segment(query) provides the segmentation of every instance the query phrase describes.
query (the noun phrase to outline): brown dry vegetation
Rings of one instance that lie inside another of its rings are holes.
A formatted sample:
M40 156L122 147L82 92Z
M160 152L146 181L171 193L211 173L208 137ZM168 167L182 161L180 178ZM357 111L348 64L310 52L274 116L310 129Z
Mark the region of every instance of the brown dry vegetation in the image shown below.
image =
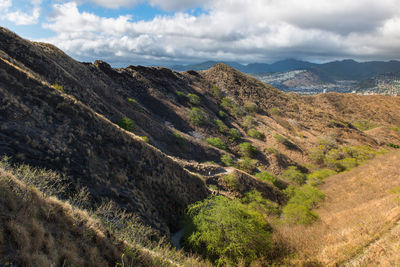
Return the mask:
M350 171L331 177L320 188L326 195L326 199L316 211L321 220L310 226L285 226L279 228L279 236L288 242L299 254L289 262L299 265L312 262L325 266L334 266L341 263L350 262L357 266L395 266L399 264L398 254L393 251L399 245L395 238L398 233L398 225L400 218L400 203L395 200L396 196L389 191L400 184L400 171L399 167L400 157L400 152L394 152L387 155L383 155L373 160L369 161L363 165ZM364 248L376 240L377 242L367 249ZM351 261L354 256L357 260ZM396 229L391 230L395 225ZM388 233L387 238L384 233ZM384 245L379 247L380 243ZM393 261L397 263L392 265Z
M0 161L0 264L11 263L17 266L116 266L179 266L208 266L207 263L174 250L162 241L152 243L149 238L153 231L141 223L125 211L120 211L112 204L103 204L94 211L83 210L70 203L78 203L82 206L88 198L77 195L70 198L68 202L59 200L50 193L61 193L65 187L60 183L64 182L61 177L53 172L33 169L28 166L13 167L5 160ZM128 232L123 228L126 220L128 224ZM44 190L39 191L35 184Z

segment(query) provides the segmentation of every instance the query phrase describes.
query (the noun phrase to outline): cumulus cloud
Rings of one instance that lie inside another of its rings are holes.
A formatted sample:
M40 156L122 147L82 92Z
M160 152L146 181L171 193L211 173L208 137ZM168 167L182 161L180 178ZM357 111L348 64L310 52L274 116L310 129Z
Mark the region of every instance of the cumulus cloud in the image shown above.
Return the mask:
M41 10L40 6L42 2L42 0L31 0L32 8L31 13L22 12L21 10L12 11L8 10L12 7L12 1L10 0L0 0L0 15L5 19L17 25L28 25L37 24L40 16Z
M75 57L92 59L98 57L113 62L134 63L138 62L157 63L177 61L192 62L208 59L223 60L235 60L243 62L259 62L272 61L291 57L312 60L329 60L335 58L381 59L398 58L400 54L400 11L397 7L397 0L360 0L356 1L340 0L333 1L327 0L237 0L192 1L176 0L167 1L157 0L147 0L151 4L165 9L178 10L201 5L207 12L197 16L179 11L170 16L157 16L152 20L134 22L130 16L122 16L115 18L101 17L91 13L79 11L78 4L71 2L52 6L54 11L48 23L42 26L56 32L56 36L47 40L54 43ZM115 6L136 4L140 0L114 0ZM100 4L107 0L90 0Z

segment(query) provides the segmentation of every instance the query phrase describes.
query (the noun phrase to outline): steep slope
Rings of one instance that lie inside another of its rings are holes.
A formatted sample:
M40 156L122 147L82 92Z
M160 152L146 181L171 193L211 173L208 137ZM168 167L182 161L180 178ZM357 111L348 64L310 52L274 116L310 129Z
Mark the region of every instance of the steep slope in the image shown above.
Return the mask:
M400 183L400 172L398 165L400 158L400 153L397 151L377 158L368 162L364 165L347 172L329 178L320 188L326 195L326 199L316 211L320 217L321 221L309 226L293 226L280 229L281 236L289 242L299 253L298 258L294 258L292 264L318 263L324 266L336 266L350 260L345 266L396 266L400 263L397 254L389 252L396 246L396 242L389 243L382 243L393 239L398 231L396 227L400 219L400 208L396 194L390 193L393 189L398 187ZM380 239L383 247L377 248Z
M1 59L0 63L1 139L1 153L13 156L17 160L63 172L74 178L73 187L87 186L96 202L109 198L114 200L122 207L140 214L144 220L166 231L166 225L173 226L179 219L179 215L188 203L204 198L208 194L204 183L199 178L189 174L180 166L161 152L137 137L123 130L69 95L62 93L31 78Z

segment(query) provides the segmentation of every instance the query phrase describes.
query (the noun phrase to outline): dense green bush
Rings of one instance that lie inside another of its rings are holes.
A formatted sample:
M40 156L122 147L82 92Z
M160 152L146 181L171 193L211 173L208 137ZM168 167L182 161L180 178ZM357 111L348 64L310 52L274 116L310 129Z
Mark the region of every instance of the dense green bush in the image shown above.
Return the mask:
M302 173L296 166L289 166L285 171L284 170L280 176L279 176L282 180L294 182L299 185L300 185L304 184L307 178L306 174Z
M119 126L124 129L128 131L132 132L135 128L134 122L130 119L126 117L125 117L121 119L118 123Z
M188 117L191 122L195 125L202 125L207 123L207 118L205 113L200 109L196 107L193 107L189 113Z
M266 171L262 171L262 172L255 174L255 178L256 177L261 180L264 181L270 182L274 184L275 184L277 180L276 181L276 177L272 174Z
M225 118L226 117L226 113L224 111L220 110L218 113L218 116L221 118Z
M252 158L257 156L258 151L256 147L254 147L251 143L247 142L244 142L238 145L239 149L239 153L243 156Z
M252 102L248 102L244 104L244 109L249 113L254 113L258 112L259 109L256 103Z
M240 131L234 128L230 128L232 129L229 129L228 136L230 141L232 142L236 141L240 141L241 140L241 136L242 136L240 132L238 132Z
M253 173L257 169L257 165L258 161L249 157L242 157L237 163L237 167L240 169L249 173Z
M189 208L187 214L187 221L184 232L184 246L204 256L218 266L237 265L240 260L244 260L247 265L257 259L263 257L267 257L273 252L274 246L270 227L263 216L259 213L234 199L230 199L220 196L209 198L203 201L192 204Z
M211 138L207 138L206 141L209 144L220 149L224 150L228 150L227 146L226 145L220 138L216 137L209 137Z
M337 172L333 170L329 169L321 169L315 171L310 174L307 175L307 179L309 184L314 185L319 185L323 183L323 182L326 178L331 176L337 174Z
M212 121L215 123L214 124L218 127L219 132L224 133L226 133L229 129L221 120L217 119Z
M340 172L351 169L372 158L377 154L383 152L376 152L371 148L367 146L343 146L335 149L331 149L324 153L320 150L321 156L325 165L330 168L338 172Z
M233 166L234 164L234 162L231 156L229 155L222 155L221 158L221 162L226 166Z
M247 133L248 133L248 135L252 137L257 139L262 140L265 138L265 135L256 129L252 128L250 129L249 129Z
M228 111L230 111L234 103L232 99L228 97L224 97L223 99L222 97L221 103L221 107Z
M305 185L299 188L295 188L291 187L292 190L290 198L287 205L283 208L282 213L285 221L289 223L300 224L309 224L318 219L319 218L316 213L312 212L312 208L316 207L317 204L323 200L324 200L325 196L323 193L316 188L310 185Z
M194 105L199 105L200 103L200 97L198 95L190 93L189 93L185 96L188 98L190 103Z
M246 192L244 196L241 200L241 202L249 207L249 208L259 212L263 214L272 215L280 215L280 211L279 206L277 203L271 201L264 198L260 192L256 190L251 190L253 191Z

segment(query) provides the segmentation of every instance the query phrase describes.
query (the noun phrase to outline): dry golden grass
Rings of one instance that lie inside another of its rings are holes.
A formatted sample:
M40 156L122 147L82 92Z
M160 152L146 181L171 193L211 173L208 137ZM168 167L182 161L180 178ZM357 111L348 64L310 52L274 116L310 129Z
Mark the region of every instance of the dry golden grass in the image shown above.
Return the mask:
M400 219L400 207L399 202L395 200L396 196L388 191L400 185L400 170L399 166L400 156L399 151L378 157L353 170L331 177L320 188L326 195L326 201L316 210L321 220L310 226L281 226L277 232L279 238L287 241L297 252L296 258L290 260L290 264L297 265L302 265L308 262L318 263L324 266L333 266L345 262L358 255L363 253L365 247L375 241L380 239L382 235L390 230ZM392 243L394 248L399 244ZM390 258L384 259L389 263ZM368 258L363 263L368 263ZM388 240L393 237L388 236Z
M46 190L40 192L35 186L37 181L32 176L37 175L45 180L48 174L48 180L54 179L56 184L58 176L52 172L29 168L28 166L12 167L6 161L0 160L0 265L7 262L20 266L209 266L208 262L203 262L199 258L188 255L171 247L162 242L151 244L145 239L146 231L152 230L136 222L128 213L120 212L111 204L105 204L99 207L96 211L90 212L80 209L67 202L61 201L47 193L57 193L59 188L54 184L49 188L50 182L36 185ZM123 220L128 220L128 228L122 227Z

